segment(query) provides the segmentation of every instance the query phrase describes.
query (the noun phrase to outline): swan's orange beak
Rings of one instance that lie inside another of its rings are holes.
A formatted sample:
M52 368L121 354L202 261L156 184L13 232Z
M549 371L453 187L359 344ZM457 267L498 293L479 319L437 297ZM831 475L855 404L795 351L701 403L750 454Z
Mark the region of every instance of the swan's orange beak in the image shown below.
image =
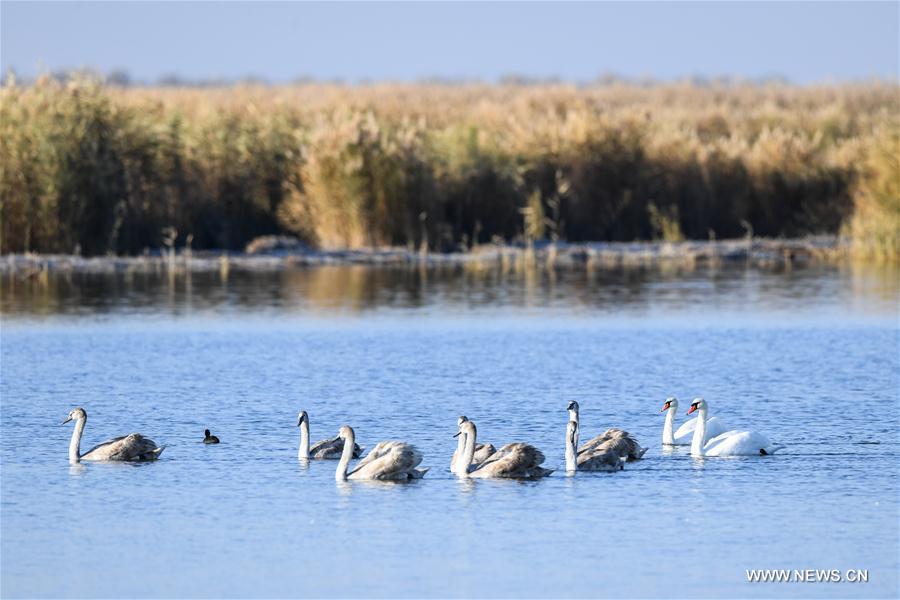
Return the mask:
M690 415L691 414L697 410L698 406L697 404L692 404L686 414Z
M669 401L665 402L660 412L664 412L670 408L671 404L671 402L667 402Z

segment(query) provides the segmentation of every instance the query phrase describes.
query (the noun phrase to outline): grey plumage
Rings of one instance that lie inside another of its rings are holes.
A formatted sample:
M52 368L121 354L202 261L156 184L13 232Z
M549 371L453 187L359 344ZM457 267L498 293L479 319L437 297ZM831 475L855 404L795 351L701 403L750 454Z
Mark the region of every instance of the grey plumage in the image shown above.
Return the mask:
M122 436L97 445L81 455L80 460L102 460L129 461L152 460L157 458L164 448L159 446L151 439L145 437L138 433L133 433L126 436Z
M587 448L582 452L576 455L575 449L578 439L578 422L570 421L567 426L566 439L566 456L567 468L568 472L579 471L597 471L614 472L624 469L624 459L620 457L618 448L614 446L616 440L614 436L608 437L607 440Z
M579 456L583 453L592 453L600 449L613 450L621 457L630 460L637 460L641 458L647 450L636 441L631 434L623 430L615 428L612 428L588 441L579 448L578 452Z
M70 462L75 463L83 460L94 461L145 461L157 459L166 446L159 446L152 440L138 433L133 433L106 441L93 447L85 453L80 453L80 444L87 417L86 412L83 408L79 407L72 410L63 424L75 419L76 423L70 444L69 453Z
M322 440L312 445L309 451L311 459L339 459L343 450L344 442L339 436L331 439ZM353 458L359 458L363 450L358 444L354 444Z
M300 446L298 452L298 459L340 459L343 450L344 440L339 436L319 441L309 447L309 418L308 414L304 409L298 413L297 424L301 431ZM358 458L362 453L363 449L354 443L352 458Z
M578 455L602 444L609 448L613 448L621 456L631 460L638 460L643 456L647 449L643 447L626 431L616 428L610 428L603 433L587 441L578 448ZM580 426L580 407L577 401L570 401L567 407L570 419Z
M491 443L477 443L475 447L475 453L472 462L476 465L483 463L492 455L496 452L496 448ZM461 437L460 446L456 449L455 449L451 459L451 471L453 470L457 460L461 457L462 453L461 448L464 441ZM467 417L463 415L458 417L458 427L464 422L468 421Z
M502 447L481 464L473 464L474 448L477 441L477 430L475 424L469 420L460 424L460 431L466 435L466 458L470 458L468 468L459 474L466 477L483 478L537 478L546 476L552 473L552 469L547 469L540 466L545 460L543 453L532 445L519 442L507 444Z
M428 469L416 469L424 458L415 446L404 442L394 440L381 442L374 447L353 469L348 471L350 456L349 446L345 446L345 450L342 454L336 472L336 479L400 481L423 478ZM348 426L342 426L339 432L339 437L343 439L346 444L355 444L355 432Z

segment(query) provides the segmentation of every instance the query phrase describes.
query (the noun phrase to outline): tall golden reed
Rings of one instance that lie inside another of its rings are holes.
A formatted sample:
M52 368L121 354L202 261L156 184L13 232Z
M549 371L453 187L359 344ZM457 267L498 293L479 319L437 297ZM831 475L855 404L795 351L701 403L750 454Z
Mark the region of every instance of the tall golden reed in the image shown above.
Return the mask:
M0 251L135 253L162 246L164 229L182 246L191 234L193 248L241 248L256 235L291 232L319 247L394 245L452 250L500 239L624 240L740 237L750 228L755 235L776 236L850 232L858 255L885 260L897 257L897 141L900 107L897 84L880 83L805 87L739 84L700 86L681 83L646 86L617 83L585 87L566 85L359 85L240 86L225 88L114 88L83 78L62 84L45 78L25 88L8 79L0 95Z

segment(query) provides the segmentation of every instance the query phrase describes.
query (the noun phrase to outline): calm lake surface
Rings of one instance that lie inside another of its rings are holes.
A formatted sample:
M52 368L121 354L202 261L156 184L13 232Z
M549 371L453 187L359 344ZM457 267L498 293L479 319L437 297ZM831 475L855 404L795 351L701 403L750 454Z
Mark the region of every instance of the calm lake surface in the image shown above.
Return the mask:
M838 268L603 272L475 272L464 269L324 267L263 273L2 277L2 318L0 454L2 458L2 596L7 597L353 597L654 597L898 597L900 593L900 464L898 278L891 270ZM584 439L614 425L631 431L650 451L617 474L556 473L542 481L458 481L448 472L458 414L476 421L481 441L533 443L547 454L546 466L563 468L567 401L581 403ZM334 482L335 461L298 462L296 414L308 410L314 442L351 423L362 446L397 437L420 446L430 470L423 481L406 484ZM773 457L691 459L686 448L663 450L661 405L669 394L681 399L680 423L692 397L701 395L729 426L761 431L786 448ZM153 464L67 464L71 425L58 425L76 405L89 413L82 450L111 437L137 430L168 447ZM868 583L747 583L747 569L867 569ZM223 439L217 447L200 444L206 427Z

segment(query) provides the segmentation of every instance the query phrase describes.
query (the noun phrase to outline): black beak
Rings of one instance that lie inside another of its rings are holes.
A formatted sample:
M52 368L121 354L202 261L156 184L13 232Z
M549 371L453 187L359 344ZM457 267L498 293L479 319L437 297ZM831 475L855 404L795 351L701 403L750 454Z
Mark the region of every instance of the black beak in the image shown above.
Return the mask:
M459 431L457 433L453 435L453 438L455 438L459 436L459 435L463 432Z
M67 423L72 420L72 417L70 415L67 419L60 423L60 425L63 425Z

